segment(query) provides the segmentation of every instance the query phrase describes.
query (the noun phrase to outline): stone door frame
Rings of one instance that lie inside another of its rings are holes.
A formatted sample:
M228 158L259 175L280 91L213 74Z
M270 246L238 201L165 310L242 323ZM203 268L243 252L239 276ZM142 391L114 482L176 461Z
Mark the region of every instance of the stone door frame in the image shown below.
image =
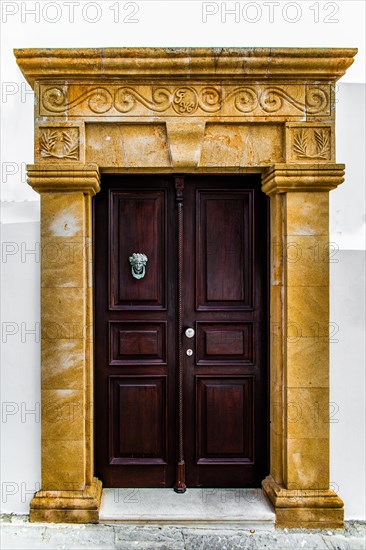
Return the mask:
M345 165L335 163L335 114L334 85L352 63L355 49L310 49L284 48L204 49L117 48L113 49L28 49L15 51L16 61L35 92L35 164L28 167L28 182L41 196L42 454L42 488L31 501L30 521L97 522L101 495L101 482L94 477L93 450L93 373L92 198L100 189L100 173L236 173L261 172L263 192L270 196L271 266L270 297L270 474L263 482L263 489L275 508L277 527L341 527L343 523L343 502L329 487L329 227L329 192L343 182Z

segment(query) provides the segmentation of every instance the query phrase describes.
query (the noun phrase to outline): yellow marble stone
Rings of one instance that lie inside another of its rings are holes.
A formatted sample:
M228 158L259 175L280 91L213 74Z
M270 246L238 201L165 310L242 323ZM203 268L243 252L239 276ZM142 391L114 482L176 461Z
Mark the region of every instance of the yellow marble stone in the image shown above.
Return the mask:
M286 255L287 287L304 287L325 286L329 285L329 237L293 235L286 237L285 253Z
M284 203L285 195L279 194L275 194L270 197L270 234L271 238L270 251L270 265L271 269L270 274L272 287L275 285L283 285L285 281L284 262L286 258L285 253L285 241L283 233L284 217Z
M54 491L62 490L69 491L84 490L86 482L85 475L85 438L73 441L60 439L42 440L42 489Z
M344 513L343 508L321 507L296 508L290 505L288 508L276 508L276 527L281 528L298 528L300 524L303 529L343 529L344 525Z
M283 445L283 435L277 433L272 429L270 429L270 468L271 474L274 480L280 483L283 479L283 461L282 457Z
M41 199L41 207L42 205L42 199L46 194L71 193L88 195L93 196L100 190L100 173L98 165L94 163L82 164L78 162L63 164L62 158L58 164L50 163L44 163L32 165L27 165L28 183L33 189L42 194ZM41 220L43 215L49 216L47 209L43 212L41 208Z
M73 237L46 237L42 238L41 257L42 267L41 286L51 288L62 287L73 288L82 288L84 283L85 271L85 266L89 266L90 262L86 261L89 245L81 236Z
M83 193L46 193L42 195L41 202L41 226L42 238L66 238L70 240L84 236L84 198Z
M90 285L86 290L87 301L86 324L87 328L85 332L85 394L86 406L85 417L86 421L85 428L85 434L86 480L87 485L91 483L95 473L94 466L94 366L93 353L94 349L93 334L94 327L93 326L93 290Z
M36 79L49 78L81 81L86 77L93 79L129 78L140 79L156 77L160 80L169 76L174 79L181 75L211 80L214 74L219 81L224 78L242 81L255 80L264 75L271 79L305 78L309 80L328 79L338 80L352 63L357 50L352 48L180 48L133 48L43 49L15 49L17 62L29 83L33 86Z
M200 161L203 138L205 131L205 122L201 121L183 121L167 121L166 124L167 137L171 162L172 167L177 170L188 171L196 168Z
M343 512L343 502L333 490L317 488L313 489L302 489L296 486L290 489L285 487L283 483L276 481L272 476L268 476L262 483L263 491L275 507L276 513L276 527L283 528L297 528L300 526L311 529L338 528L342 528L344 525Z
M271 383L270 392L271 397L270 410L270 427L276 434L281 435L283 432L283 409L284 397L283 395L284 389L282 385L278 385Z
M148 167L167 167L171 166L165 124L148 124L134 125L122 124L86 124L86 137L87 141L86 156L88 161L95 162L101 167L118 167L135 168L140 166L141 158L146 159L144 164Z
M319 163L325 163L335 160L335 132L334 123L331 116L324 122L317 121L313 124L310 123L311 115L306 119L310 122L307 125L302 122L290 122L286 124L285 138L286 140L286 161L289 163L307 163L312 160L316 160Z
M102 484L94 478L93 405L93 355L92 224L91 197L100 190L100 173L183 173L262 174L262 191L270 196L270 394L271 398L270 455L272 479L263 481L263 488L275 507L278 527L342 526L343 502L329 490L329 444L326 425L312 422L311 412L319 404L326 406L329 377L329 262L324 248L328 238L328 192L343 182L345 166L335 163L334 84L352 63L356 49L273 48L99 48L93 49L61 49L15 50L17 62L36 94L34 150L37 164L28 166L28 183L41 194L42 247L50 252L52 247L60 250L60 258L42 254L42 398L45 411L42 420L42 489L31 502L31 521L97 522ZM83 415L72 426L62 419L53 423L49 403L66 409L76 401L82 405ZM291 425L291 402L303 403L306 409L300 423ZM77 244L76 256L69 260L66 253L70 242ZM302 255L295 263L289 253L299 246ZM319 261L313 255L320 246Z
M286 194L286 226L285 235L324 236L328 237L329 231L329 194L325 192L311 193L306 193L299 192L295 193L290 193Z
M85 338L80 339L50 339L42 340L41 346L42 362L42 391L63 389L68 390L77 390L83 387L84 382Z
M285 485L291 489L329 489L329 439L317 437L313 438L301 438L286 439L286 448L285 452L286 456L284 471L284 479Z
M85 294L82 288L67 288L61 287L59 288L42 288L41 296L42 312L41 316L42 324L42 338L45 340L66 339L71 341L84 338L86 326L84 309L85 307Z
M287 296L287 338L291 340L295 340L300 337L327 337L329 333L329 288L326 286L309 286L305 287L288 287L286 292Z
M202 147L202 153L200 162L200 166L217 166L221 162L222 165L242 167L249 166L267 166L269 158L273 161L280 162L284 161L283 152L283 127L280 125L267 125L263 123L255 124L216 124L207 124Z
M270 307L270 354L271 376L271 383L279 385L283 383L283 336L284 328L281 314L284 304L284 291L283 287L277 286L271 286Z
M72 120L55 122L51 121L45 122L42 120L35 124L35 141L34 154L36 163L54 164L60 161L71 165L75 162L85 163L85 126L83 122L79 122Z
M315 193L329 191L334 189L344 181L344 165L332 163L321 164L312 162L304 164L286 164L276 163L270 166L264 171L262 179L262 188L265 193L271 196L278 193L303 192L308 192Z
M287 437L291 439L312 438L329 438L329 393L328 388L294 388L288 387L285 391L285 401L287 410L286 427L285 432Z
M313 337L288 338L286 344L287 362L288 366L286 374L286 382L289 387L316 387L329 387L329 338L325 337L320 338L316 334Z
M84 392L80 390L63 389L49 390L42 389L42 416L43 420L42 427L42 440L49 441L75 441L83 439L86 420L85 415Z
M98 514L101 498L102 488L102 484L97 478L93 477L83 490L72 489L68 490L47 490L39 491L32 500L30 514L30 522L72 523L98 523L99 519Z

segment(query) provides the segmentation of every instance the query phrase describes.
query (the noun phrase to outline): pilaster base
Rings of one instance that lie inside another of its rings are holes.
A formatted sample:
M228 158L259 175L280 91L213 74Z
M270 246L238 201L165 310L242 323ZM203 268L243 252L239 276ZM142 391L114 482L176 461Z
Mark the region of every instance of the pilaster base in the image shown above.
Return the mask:
M67 523L99 523L99 512L102 489L102 482L96 478L93 478L93 482L82 491L38 491L30 503L30 522Z
M344 515L343 502L334 491L322 489L304 490L298 489L290 490L277 483L269 476L262 483L263 490L266 495L274 506L276 515L276 527L281 528L335 529L340 529L344 528Z

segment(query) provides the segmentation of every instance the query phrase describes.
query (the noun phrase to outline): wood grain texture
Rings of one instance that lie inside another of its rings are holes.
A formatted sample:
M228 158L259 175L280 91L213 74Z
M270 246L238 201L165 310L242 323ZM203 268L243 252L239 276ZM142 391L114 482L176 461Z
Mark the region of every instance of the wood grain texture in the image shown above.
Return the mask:
M181 491L186 487L257 487L268 472L267 347L267 198L260 190L259 179L255 176L213 176L160 177L156 176L106 176L102 192L95 198L95 261L96 341L95 345L96 393L96 458L97 472L106 487L174 487ZM145 278L138 280L133 278L127 258L133 252L143 252L149 257ZM191 340L184 333L189 326L196 331Z

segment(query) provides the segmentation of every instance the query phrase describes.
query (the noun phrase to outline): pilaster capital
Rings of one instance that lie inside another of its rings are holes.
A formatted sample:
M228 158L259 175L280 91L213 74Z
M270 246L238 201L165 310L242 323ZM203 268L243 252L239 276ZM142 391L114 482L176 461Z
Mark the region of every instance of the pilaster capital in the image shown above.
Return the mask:
M334 189L344 181L344 172L345 168L344 164L327 163L327 164L278 164L271 165L264 173L262 179L262 190L268 195L291 192L326 192Z
M94 163L76 164L66 166L58 164L43 164L27 165L27 172L28 176L27 178L28 184L36 191L40 193L65 193L80 192L92 196L100 191L100 173L98 165Z

